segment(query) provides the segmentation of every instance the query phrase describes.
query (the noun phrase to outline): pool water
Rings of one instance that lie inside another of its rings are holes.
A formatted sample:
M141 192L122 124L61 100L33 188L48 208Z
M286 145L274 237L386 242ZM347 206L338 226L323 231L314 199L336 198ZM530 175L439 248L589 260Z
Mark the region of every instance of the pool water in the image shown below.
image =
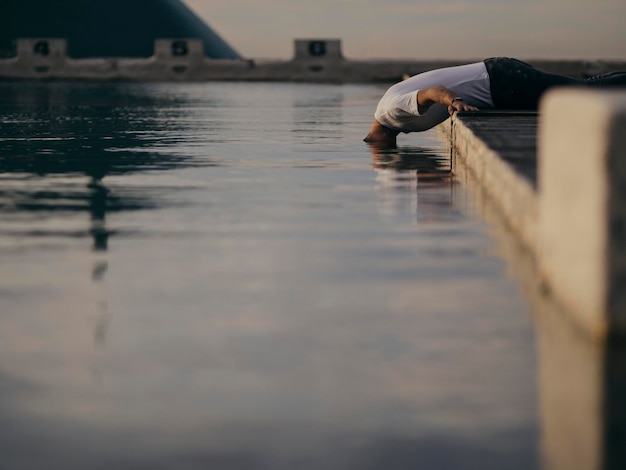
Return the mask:
M468 190L450 174L449 153L433 132L400 136L398 150L375 150L362 142L384 85L346 85L210 83L185 84L0 83L0 469L482 469L532 469L540 466L535 341L527 304L501 258Z

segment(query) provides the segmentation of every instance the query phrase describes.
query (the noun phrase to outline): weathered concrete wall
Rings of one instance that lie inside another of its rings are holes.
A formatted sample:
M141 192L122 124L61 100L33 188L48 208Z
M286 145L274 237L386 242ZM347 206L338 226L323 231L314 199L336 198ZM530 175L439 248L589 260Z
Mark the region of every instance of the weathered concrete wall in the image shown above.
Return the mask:
M540 194L539 261L549 283L581 323L595 336L603 336L608 330L626 334L626 92L607 92L557 89L547 95L541 105L542 119L539 136L539 188Z
M559 300L575 323L590 336L597 339L626 336L626 189L626 92L577 89L554 89L543 98L539 115L538 140L538 186L537 191L525 177L473 132L464 121L463 114L454 117L439 127L440 134L452 145L454 158L460 159L494 201L507 224L527 248L537 265L542 281ZM507 116L502 115L502 125L506 126Z
M294 58L286 61L224 59L214 60L205 56L201 39L163 39L155 41L154 55L146 59L114 58L76 59L67 56L67 42L61 39L35 38L18 40L17 56L0 60L0 79L48 79L119 80L150 81L200 81L221 80L244 81L294 81L344 83L394 82L401 80L403 76L416 74L427 70L473 62L481 59L451 60L446 61L350 60L343 58L340 39L299 39L294 42ZM543 69L575 76L586 76L614 70L626 69L626 63L611 62L561 61L545 61L535 64Z
M534 253L519 238L503 215L499 199L487 193L485 186L465 164L462 159L455 164L455 177L462 181L472 198L472 205L489 225L489 231L495 242L494 250L507 261L507 273L518 281L528 302L536 335L539 405L541 429L540 456L542 470L626 470L626 449L623 436L626 432L626 403L623 398L626 387L626 345L622 338L613 338L606 341L590 341L589 335L584 333L571 314L541 280Z
M507 223L517 234L527 246L536 247L537 243L538 207L537 194L530 181L518 173L515 168L502 158L500 154L489 146L486 142L477 137L462 120L455 117L444 122L438 128L441 134L451 144L454 159L462 159L463 163L474 176L484 186L486 193L497 201L497 205ZM507 117L505 114L499 117L505 126Z

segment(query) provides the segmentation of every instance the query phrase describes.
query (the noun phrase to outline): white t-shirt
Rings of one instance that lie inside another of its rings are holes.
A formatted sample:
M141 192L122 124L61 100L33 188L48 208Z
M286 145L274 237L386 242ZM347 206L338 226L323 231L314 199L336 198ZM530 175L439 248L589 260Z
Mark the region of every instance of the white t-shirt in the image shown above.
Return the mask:
M449 117L447 106L435 103L421 116L418 110L417 97L417 92L421 89L442 85L450 90L457 96L461 97L469 105L481 108L493 108L494 104L491 97L489 76L484 62L459 66L437 69L419 74L390 87L380 101L375 113L375 119L386 127L403 132L422 131L431 128L444 121Z

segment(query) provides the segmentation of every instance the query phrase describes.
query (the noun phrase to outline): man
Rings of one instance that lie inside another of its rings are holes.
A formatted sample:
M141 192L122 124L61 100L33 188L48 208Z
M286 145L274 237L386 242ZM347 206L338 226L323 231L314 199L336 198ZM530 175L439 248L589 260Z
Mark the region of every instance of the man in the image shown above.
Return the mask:
M547 89L557 86L574 86L611 87L626 86L626 72L614 72L587 79L578 79L540 71L526 63L513 58L492 58L481 62L459 66L433 70L416 75L391 87L381 99L375 113L375 119L368 134L364 140L368 142L395 146L397 135L401 132L406 133L427 130L442 122L455 112L494 108L509 109L536 110L541 96Z

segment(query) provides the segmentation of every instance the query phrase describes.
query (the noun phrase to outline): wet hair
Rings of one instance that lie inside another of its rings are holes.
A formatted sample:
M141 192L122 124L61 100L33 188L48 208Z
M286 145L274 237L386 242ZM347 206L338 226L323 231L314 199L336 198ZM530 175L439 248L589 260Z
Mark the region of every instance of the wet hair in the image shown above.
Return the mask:
M401 132L396 130L395 130L381 124L380 125L382 129L386 136L395 137Z
M382 130L386 137L390 139L395 139L395 138L400 132L401 131L394 130L388 127L381 124L377 121L375 122L378 122L378 128ZM374 141L374 140L370 138L371 134L371 130L367 135L364 140L366 142L370 142Z

